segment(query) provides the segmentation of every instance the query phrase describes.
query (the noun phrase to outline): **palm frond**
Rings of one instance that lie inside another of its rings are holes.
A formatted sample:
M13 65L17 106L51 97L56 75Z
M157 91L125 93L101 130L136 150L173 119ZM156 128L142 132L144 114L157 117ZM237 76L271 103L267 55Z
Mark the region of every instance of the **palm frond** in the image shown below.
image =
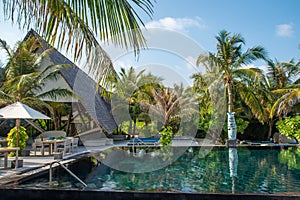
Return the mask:
M247 50L239 56L237 62L236 60L235 66L240 66L244 64L245 65L249 64L256 60L260 59L267 60L267 51L263 48L265 47L260 46L256 46L256 47L251 48Z
M0 48L5 50L5 51L8 55L10 58L13 54L13 52L10 47L6 42L5 40L0 39Z
M138 54L140 48L146 47L146 43L139 25L144 23L134 9L139 9L151 17L153 11L152 9L153 5L151 0L132 0L130 4L128 0L117 1L113 0L96 0L92 1L88 0L77 1L71 0L64 1L58 0L40 0L32 1L14 0L12 1L2 1L4 10L4 16L8 19L17 24L22 29L27 29L32 26L36 28L38 32L43 34L48 42L52 45L57 44L58 49L70 49L74 52L73 56L75 60L80 59L84 53L87 57L87 66L90 73L95 75L100 84L105 84L108 74L113 74L113 69L109 57L101 47L96 37L102 42L107 43L111 42L126 48L133 47L136 54Z
M53 101L55 101L59 99L60 98L74 98L78 99L78 97L71 91L67 89L59 88L55 88L57 89L54 89L44 92L43 93L36 96L37 98L42 99L49 99Z
M60 73L63 68L71 66L68 64L53 64L48 66L41 72L40 72L37 78L41 82L43 82L49 80L57 80Z
M291 90L290 90L279 98L274 104L271 110L271 115L275 115L276 114L279 116L285 116L289 113L293 106L300 102L300 91L299 87ZM283 89L281 89L281 93Z
M234 71L234 75L240 79L246 81L244 82L249 82L253 84L255 84L256 87L262 84L261 83L262 81L264 85L266 82L266 81L263 74L262 70L257 68L239 68Z
M39 110L42 111L43 108L48 108L46 109L51 110L51 106L46 102L41 99L34 97L26 97L21 100L21 102L31 107Z
M238 89L238 94L251 110L251 111L253 114L259 121L264 122L266 117L262 106L260 103L260 99L258 99L256 94L251 90L251 88L245 85L241 82L238 82L235 84Z
M10 96L10 95L6 93L1 90L0 91L0 105L2 104L6 104L10 103L9 104L13 102L15 101L13 100L15 100L13 96Z

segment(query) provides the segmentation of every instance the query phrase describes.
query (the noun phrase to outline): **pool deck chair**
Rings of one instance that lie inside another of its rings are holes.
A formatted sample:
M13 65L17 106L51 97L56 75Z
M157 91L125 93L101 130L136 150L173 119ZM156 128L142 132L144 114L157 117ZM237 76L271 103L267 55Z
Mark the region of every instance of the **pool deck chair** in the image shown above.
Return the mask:
M127 143L127 145L132 146L132 145L136 146L143 145L147 146L152 145L159 145L160 141L160 138L135 138L131 140Z

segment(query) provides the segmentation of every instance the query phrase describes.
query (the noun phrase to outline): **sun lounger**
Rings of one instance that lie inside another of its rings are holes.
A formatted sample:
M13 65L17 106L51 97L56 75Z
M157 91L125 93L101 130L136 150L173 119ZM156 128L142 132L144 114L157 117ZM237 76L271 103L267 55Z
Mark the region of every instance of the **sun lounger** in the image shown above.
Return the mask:
M127 143L127 145L132 146L132 145L136 146L137 144L137 146L142 145L158 145L160 140L160 138L135 138L131 140Z

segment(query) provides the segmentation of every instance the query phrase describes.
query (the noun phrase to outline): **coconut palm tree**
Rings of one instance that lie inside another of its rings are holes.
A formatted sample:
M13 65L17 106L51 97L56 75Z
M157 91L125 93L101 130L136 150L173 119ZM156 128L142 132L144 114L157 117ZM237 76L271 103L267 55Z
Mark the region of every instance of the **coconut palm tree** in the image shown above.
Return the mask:
M179 125L182 125L182 129L186 127L179 123L182 122L189 122L190 125L192 125L196 117L199 117L195 114L199 112L196 100L192 94L190 94L194 92L190 88L184 89L183 85L174 85L173 88L163 87L163 86L155 88L151 88L151 92L153 97L153 101L148 104L149 111L153 117L158 120L161 126L160 128L166 128L170 126L174 135L178 131Z
M276 100L274 103L270 112L270 116L274 116L276 115L280 118L287 115L296 104L299 103L300 95L300 77L299 79L300 71L300 62L295 63L293 59L288 62L278 62L276 59L275 62L269 61L269 68L268 77L270 81L272 92L274 95Z
M134 47L136 54L140 48L146 46L140 27L144 23L136 11L139 10L147 15L151 17L152 13L153 4L151 0L124 0L120 1L114 0L82 0L78 1L68 0L10 0L12 1L1 0L0 5L3 9L4 18L18 25L20 29L27 30L31 27L35 27L36 31L43 35L50 44L59 48L72 49L75 61L83 55L87 57L89 69L101 83L105 83L107 76L114 71L110 60L105 52L100 46L99 41L108 44L110 40L114 44L124 47Z
M262 98L261 104L264 110L265 114L265 120L262 121L265 122L269 125L268 139L270 139L272 132L272 128L275 122L277 116L281 117L283 110L286 114L290 109L297 101L297 90L299 86L293 84L300 73L299 66L299 62L295 63L293 59L287 62L280 62L276 60L270 60L266 63L268 63L268 71L265 77L265 81L261 88L257 88L261 91L258 95ZM290 103L295 102L292 104Z
M63 65L54 65L44 66L43 62L50 50L44 51L41 55L36 52L42 46L36 38L29 38L27 40L17 44L15 49L11 49L4 40L0 40L0 47L6 51L8 59L8 63L5 68L5 80L0 89L0 105L5 105L20 101L35 108L40 109L51 108L48 104L43 101L44 98L55 100L60 97L68 97L73 96L73 93L67 89L57 88L47 91L43 91L43 87L47 81L56 79L62 66ZM15 123L20 124L19 119Z
M142 70L136 73L135 68L131 67L127 70L121 68L119 75L120 78L112 79L114 87L113 93L115 94L113 98L113 113L115 113L117 118L122 118L119 120L117 120L120 124L129 117L130 124L128 128L128 133L132 133L135 134L136 125L137 119L142 115L142 113L147 111L142 107L146 102L151 101L150 88L151 88L158 84L161 80L160 78L155 76L150 73L145 75L145 70ZM130 116L127 117L128 111ZM131 126L133 121L133 127Z
M300 70L299 68L300 62L296 63L295 63L294 59L289 60L291 61L285 62L278 62L275 58L275 61L269 60L268 63L268 70L267 77L269 81L272 90L277 89L281 89L286 87L294 83L299 75L300 75Z
M287 115L291 110L294 106L300 102L300 86L299 84L295 84L285 88L272 91L275 93L283 95L274 103L270 115L276 115L280 118L287 116Z
M41 45L36 38L29 38L29 39L20 43L16 45L15 49L11 49L4 40L0 40L0 47L6 51L8 58L8 63L5 68L5 80L1 89L1 99L2 103L12 103L17 101L21 101L27 104L34 104L40 102L44 104L42 100L44 98L49 98L55 100L60 97L72 96L74 94L72 92L66 89L58 88L51 90L47 91L43 91L43 87L48 80L56 80L61 68L67 66L61 65L52 65L44 66L44 60L47 58L48 54L51 50L47 50L40 54L36 53L41 46Z
M266 52L264 48L260 46L257 46L243 51L243 45L245 45L245 41L243 37L239 34L235 34L231 35L231 33L223 30L216 36L217 42L217 52L215 53L210 52L207 54L200 54L197 60L197 65L204 63L212 63L214 68L216 68L216 72L222 77L228 98L228 113L233 113L234 110L233 105L234 95L239 95L244 102L248 105L256 116L256 117L261 118L263 115L263 111L255 94L252 90L253 87L255 88L259 84L259 79L263 77L261 70L256 68L244 67L248 64L256 60L261 59L266 59ZM232 130L233 127L227 127ZM232 138L233 141L237 138ZM249 87L250 84L252 87Z

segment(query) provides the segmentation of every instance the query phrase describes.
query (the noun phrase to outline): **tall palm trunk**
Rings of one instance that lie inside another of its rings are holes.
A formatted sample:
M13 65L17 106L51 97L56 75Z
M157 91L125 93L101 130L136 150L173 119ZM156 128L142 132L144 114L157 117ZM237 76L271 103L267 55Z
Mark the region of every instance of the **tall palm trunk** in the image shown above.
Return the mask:
M72 102L70 105L70 109L68 117L67 128L66 129L67 135L72 135L70 134L71 130L70 132L71 123L73 115Z
M270 120L268 124L269 125L268 136L268 140L270 140L272 133L272 129L274 124L274 120Z
M54 129L56 130L60 130L60 116L56 110L54 109L53 110L54 125Z
M233 100L232 87L231 82L229 79L227 83L228 101L228 122L227 120L228 128L228 140L230 140L235 142L236 138L236 126L234 114L233 109Z
M228 112L232 112L233 110L233 100L232 87L230 79L227 84L228 99Z
M137 134L136 133L137 119L134 119L133 122L133 135Z
M131 134L132 134L132 121L131 117L129 122L128 133Z

